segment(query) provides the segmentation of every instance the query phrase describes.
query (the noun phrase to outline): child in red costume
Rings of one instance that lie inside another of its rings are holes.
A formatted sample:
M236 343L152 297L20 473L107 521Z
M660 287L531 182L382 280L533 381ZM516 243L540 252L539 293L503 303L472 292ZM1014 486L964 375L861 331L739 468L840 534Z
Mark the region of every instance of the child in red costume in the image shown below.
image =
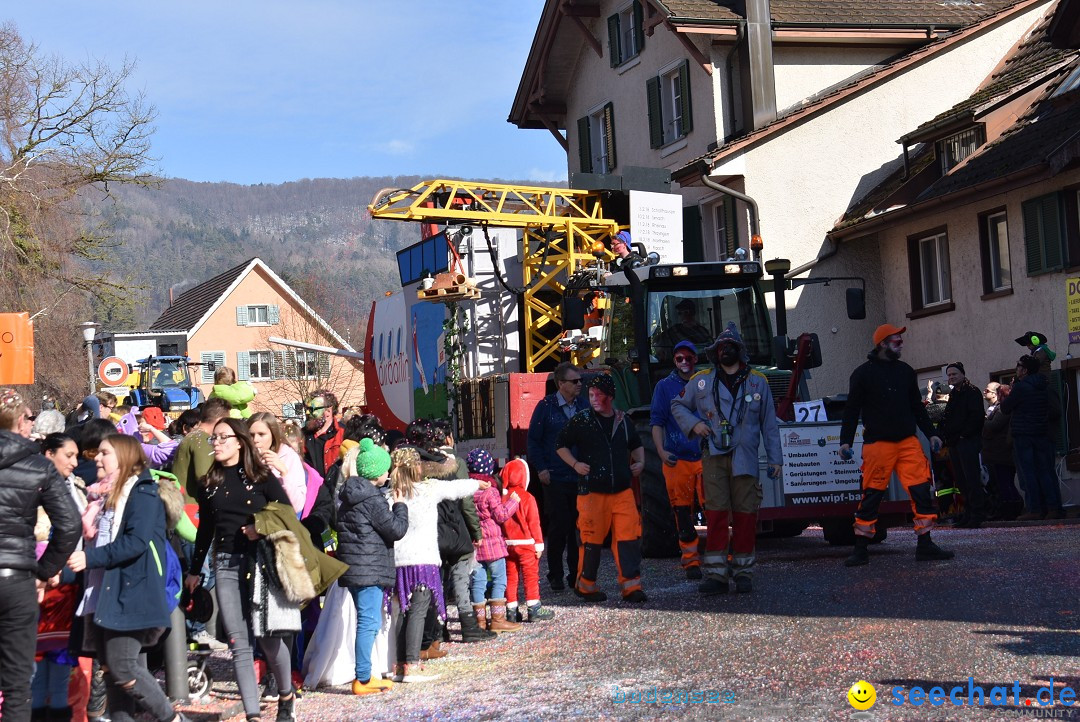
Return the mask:
M500 474L503 484L503 495L517 492L520 499L517 511L506 521L501 524L508 551L506 562L507 586L507 618L525 621L525 615L518 612L518 579L523 576L527 610L527 622L546 621L554 618L554 612L541 607L539 588L539 559L543 553L544 545L535 498L527 490L529 483L529 468L525 461L516 459L507 463Z

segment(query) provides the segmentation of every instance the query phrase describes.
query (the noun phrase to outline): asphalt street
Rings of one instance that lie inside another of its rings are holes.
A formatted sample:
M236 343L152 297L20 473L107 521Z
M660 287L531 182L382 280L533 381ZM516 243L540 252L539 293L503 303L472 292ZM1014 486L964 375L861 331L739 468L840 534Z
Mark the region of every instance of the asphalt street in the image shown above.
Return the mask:
M544 599L558 617L484 644L450 644L450 656L427 665L443 677L425 684L401 685L379 697L354 698L346 687L308 691L296 707L300 720L401 719L718 719L801 720L812 719L949 720L1034 717L1080 719L1080 714L1059 704L1040 708L1034 697L1053 678L1056 699L1065 686L1080 692L1079 523L935 531L935 541L957 553L949 562L915 562L913 532L893 529L883 544L872 547L871 565L850 570L841 564L850 547L830 547L815 528L794 539L761 541L754 593L701 598L673 560L646 560L642 580L650 601L641 606L615 602L588 607L567 591ZM877 703L860 713L848 703L847 690L860 679L876 688ZM911 704L912 693L941 686L946 696L940 706ZM956 706L946 697L955 686L960 701L982 689L986 706ZM606 592L616 599L614 569L609 556L600 575ZM1007 705L989 705L994 687L1007 687ZM234 686L218 682L216 692L229 695Z

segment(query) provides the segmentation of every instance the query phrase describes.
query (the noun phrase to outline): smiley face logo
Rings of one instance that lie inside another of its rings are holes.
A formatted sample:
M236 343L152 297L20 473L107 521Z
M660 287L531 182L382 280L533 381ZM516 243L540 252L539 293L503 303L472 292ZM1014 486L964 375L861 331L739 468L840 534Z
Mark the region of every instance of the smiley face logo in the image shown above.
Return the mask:
M876 701L876 691L874 687L864 680L860 680L853 685L848 691L847 697L850 704L855 710L865 711L872 707Z

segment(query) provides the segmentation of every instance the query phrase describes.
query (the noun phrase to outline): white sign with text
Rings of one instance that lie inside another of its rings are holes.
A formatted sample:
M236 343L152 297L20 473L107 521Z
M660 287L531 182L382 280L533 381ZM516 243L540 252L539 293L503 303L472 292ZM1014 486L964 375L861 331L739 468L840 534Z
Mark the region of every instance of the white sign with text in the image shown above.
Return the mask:
M644 244L647 252L659 252L661 264L683 263L683 234L682 199L680 195L631 190L630 195L631 234L632 242Z
M822 423L786 424L780 427L783 462L783 483L786 506L857 501L861 498L861 452L863 440L863 427L859 424L852 447L853 459L843 460L839 453L840 422L826 422Z

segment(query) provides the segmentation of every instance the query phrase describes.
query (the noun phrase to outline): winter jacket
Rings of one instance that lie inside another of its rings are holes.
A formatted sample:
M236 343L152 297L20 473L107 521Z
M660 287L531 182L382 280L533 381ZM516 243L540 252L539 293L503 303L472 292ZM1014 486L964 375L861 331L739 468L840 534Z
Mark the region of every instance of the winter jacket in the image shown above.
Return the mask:
M501 525L507 546L535 546L536 551L542 552L544 548L543 538L536 501L532 494L527 491L530 479L529 465L520 459L516 459L507 463L500 474L504 485L504 494L517 493L520 499L516 512Z
M547 470L553 483L577 483L577 475L556 453L558 436L569 420L556 398L557 394L553 393L547 396L538 403L531 417L527 438L527 450L528 460L537 473ZM587 397L580 393L571 404L574 414L589 408Z
M344 440L344 429L335 420L322 436L314 432L305 434L305 461L318 470L326 473L332 465L339 460L339 450Z
M291 446L283 443L277 451L279 457L286 466L286 472L283 476L275 467L272 471L279 479L283 488L288 496L291 504L299 516L305 507L307 491L307 477L304 467L304 462Z
M111 542L102 546L87 545L85 551L87 569L104 568L105 572L93 619L101 628L117 631L139 630L168 627L171 623L166 591L166 514L157 483L145 470L131 489L124 507L119 529Z
M745 377L733 394L721 379L716 366L694 374L687 383L683 391L671 401L671 414L687 436L697 424L703 421L709 426L708 451L717 456L725 451L719 447L722 421L727 419L732 427L731 442L732 474L759 476L759 448L763 441L768 463L774 465L782 464L780 437L771 391L766 376L755 370L747 370Z
M68 490L67 482L59 475L53 463L37 452L37 445L10 431L0 431L0 569L32 570L38 579L45 580L55 575L65 563L80 537L81 525L78 512ZM43 506L54 528L52 538L40 559L36 559L34 530L39 506Z
M985 412L981 392L967 380L952 389L946 406L944 420L940 429L943 440L949 445L955 445L962 439L981 439L983 425L985 421Z
M917 426L928 438L935 434L918 388L916 374L909 365L901 361L882 360L872 351L868 356L868 361L856 368L851 377L848 397L844 412L839 443L851 446L861 414L864 427L864 444L879 441L897 442L915 435Z
M482 540L476 552L477 561L484 562L493 561L507 557L507 548L500 525L509 519L518 510L519 502L507 496L500 498L500 492L496 480L488 475L478 474L470 474L470 478L487 481L493 485L488 488L476 491L473 496L482 530Z
M982 456L984 463L989 464L1007 466L1013 466L1013 444L1009 428L1010 422L1009 416L1001 410L1000 405L989 408L982 432Z
M1040 374L1032 374L1018 380L1012 385L1010 393L1000 404L1001 410L1011 416L1010 430L1013 436L1043 436L1047 434L1047 423L1049 403L1048 380Z
M348 565L325 554L321 549L314 546L307 531L299 521L292 507L286 504L273 501L265 505L264 509L254 514L254 523L256 531L263 536L270 537L276 533L285 530L293 533L317 596L323 594L330 584L348 571Z
M650 412L650 426L663 428L663 450L683 461L701 461L701 448L699 439L692 440L687 437L671 413L671 401L683 391L687 383L676 371L672 371L668 376L658 382L654 390Z
M230 416L234 418L245 419L249 418L253 413L247 407L254 398L257 392L252 385L245 381L239 381L231 385L215 384L208 398L220 398L226 401L230 407Z
M340 495L341 504L337 516L338 548L336 557L350 567L337 582L344 587L374 587L391 588L395 582L394 544L405 536L409 526L409 510L405 503L397 502L390 507L383 492L363 477L353 476L346 480Z
M471 479L443 480L426 479L414 486L414 496L404 501L408 507L409 527L404 537L395 543L394 552L394 560L397 567L420 565L442 565L442 560L439 552L438 533L438 505L440 501L461 499L471 496L478 489L478 481Z

